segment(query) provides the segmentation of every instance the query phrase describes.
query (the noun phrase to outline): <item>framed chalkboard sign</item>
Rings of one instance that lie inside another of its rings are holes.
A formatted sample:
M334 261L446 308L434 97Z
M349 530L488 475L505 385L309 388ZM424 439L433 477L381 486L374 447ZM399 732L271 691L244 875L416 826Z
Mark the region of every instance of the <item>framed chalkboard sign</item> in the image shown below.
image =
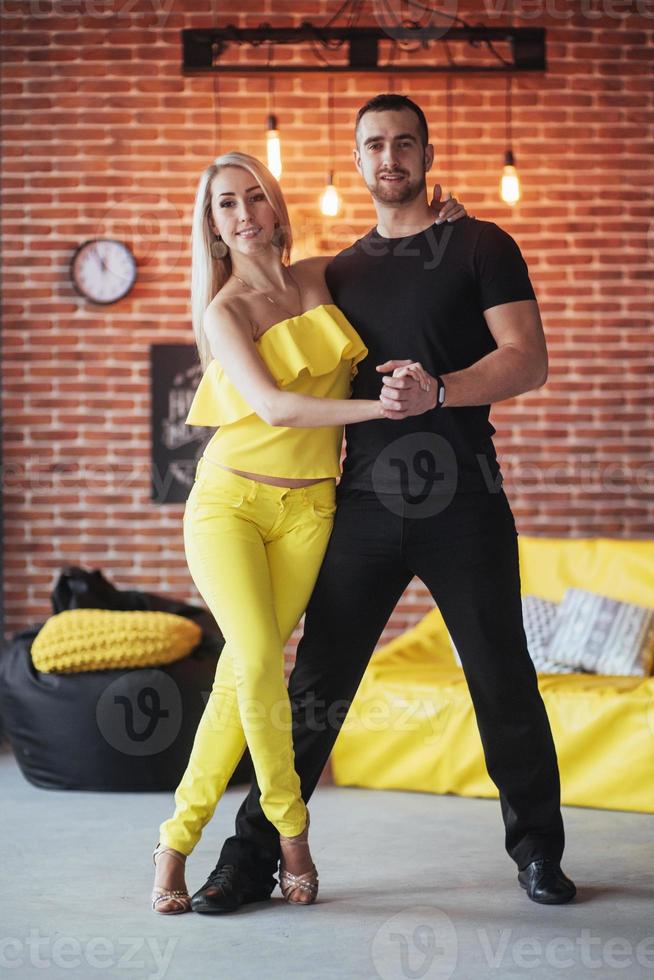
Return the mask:
M193 483L196 464L214 430L205 426L187 426L185 420L202 373L195 344L153 344L150 348L151 380L151 403L152 463L151 500L160 504L184 502Z

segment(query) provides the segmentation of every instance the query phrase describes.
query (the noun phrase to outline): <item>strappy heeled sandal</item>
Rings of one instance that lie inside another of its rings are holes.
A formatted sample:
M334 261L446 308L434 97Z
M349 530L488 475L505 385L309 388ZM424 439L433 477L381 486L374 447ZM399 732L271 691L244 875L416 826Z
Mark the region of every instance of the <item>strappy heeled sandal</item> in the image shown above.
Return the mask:
M311 870L298 875L293 874L285 869L282 855L280 866L279 882L283 897L289 904L308 905L315 902L318 892L318 873L313 861ZM308 844L309 815L307 811L307 823L303 833L294 837L286 837L280 834L280 843L295 845ZM309 901L300 901L290 897L298 889L310 895Z
M191 899L189 893L184 890L169 890L154 886L152 893L152 909L160 914L180 914L191 909L190 903ZM179 860L185 865L186 857L173 849L165 846L164 847L159 841L153 852L153 861L156 869L156 857L166 852L171 854ZM166 900L170 900L177 906L164 911L156 907L159 903Z

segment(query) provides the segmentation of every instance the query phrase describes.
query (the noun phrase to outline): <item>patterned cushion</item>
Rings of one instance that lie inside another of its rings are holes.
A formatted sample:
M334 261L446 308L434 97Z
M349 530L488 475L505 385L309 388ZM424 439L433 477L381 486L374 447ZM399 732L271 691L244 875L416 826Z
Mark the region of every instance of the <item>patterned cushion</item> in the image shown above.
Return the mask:
M574 672L575 668L564 661L560 661L548 651L548 643L556 624L558 616L559 604L533 595L523 595L522 602L523 620L528 647L531 657L538 672L545 673L567 673Z
M162 611L131 611L83 608L63 611L49 618L35 638L31 650L34 666L41 672L73 673L87 671L164 665L188 656L201 639L202 633L200 626L185 617Z
M574 672L576 668L565 663L558 662L547 652L547 645L557 616L558 604L534 595L522 595L522 602L523 621L529 652L537 671L543 673L569 673ZM461 666L461 662L454 643L450 638L455 661Z
M555 626L545 652L553 660L566 663L576 670L587 670L609 675L630 675L647 676L651 674L654 661L654 609L612 599L583 589L568 588L561 601Z

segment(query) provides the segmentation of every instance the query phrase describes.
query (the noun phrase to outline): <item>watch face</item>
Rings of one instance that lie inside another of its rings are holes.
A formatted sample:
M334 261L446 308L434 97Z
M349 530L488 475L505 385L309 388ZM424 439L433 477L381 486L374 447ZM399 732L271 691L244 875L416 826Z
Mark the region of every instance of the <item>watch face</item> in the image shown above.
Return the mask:
M85 242L77 249L71 261L71 276L74 287L82 296L97 304L111 304L124 297L131 289L136 279L136 261L130 249L122 242L110 239L97 239Z

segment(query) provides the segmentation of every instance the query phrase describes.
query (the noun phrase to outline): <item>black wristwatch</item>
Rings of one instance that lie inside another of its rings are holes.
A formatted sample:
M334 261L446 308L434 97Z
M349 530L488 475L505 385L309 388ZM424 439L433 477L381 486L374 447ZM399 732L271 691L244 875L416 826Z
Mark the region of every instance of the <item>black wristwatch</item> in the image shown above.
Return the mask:
M445 385L441 376L437 374L436 378L437 384L437 388L436 403L434 407L437 409L442 407L445 397Z

